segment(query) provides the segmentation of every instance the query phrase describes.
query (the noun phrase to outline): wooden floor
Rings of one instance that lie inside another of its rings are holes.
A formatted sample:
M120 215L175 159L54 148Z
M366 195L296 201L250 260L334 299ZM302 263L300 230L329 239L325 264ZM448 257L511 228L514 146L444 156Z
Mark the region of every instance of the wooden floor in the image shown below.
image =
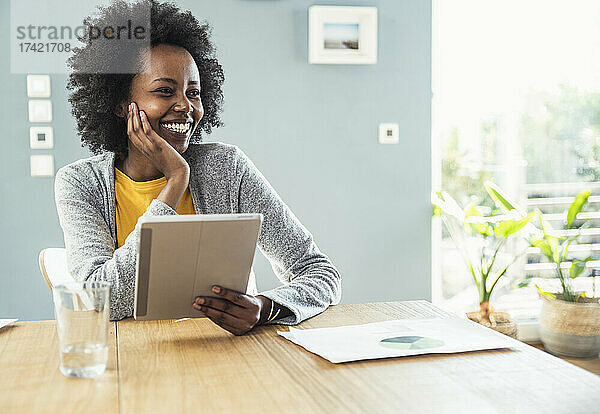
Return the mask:
M600 375L600 358L587 358L585 359L581 358L577 358L559 357L562 359L573 364L582 368L597 375ZM544 350L543 344L540 342L526 342L530 345L542 350Z

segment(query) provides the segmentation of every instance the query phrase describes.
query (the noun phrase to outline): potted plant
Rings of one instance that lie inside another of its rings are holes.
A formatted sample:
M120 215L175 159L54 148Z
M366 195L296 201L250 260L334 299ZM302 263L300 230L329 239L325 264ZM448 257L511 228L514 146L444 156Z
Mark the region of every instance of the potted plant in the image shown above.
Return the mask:
M590 196L590 191L584 191L576 196L565 213L565 228L569 231L563 236L558 235L548 222L543 219L541 212L536 212L539 229L530 236L530 244L540 250L550 263L554 264L555 270L551 276L560 280L560 291L553 293L544 291L536 285L539 293L543 300L540 316L540 337L545 349L554 354L573 357L597 357L600 352L600 304L598 298L587 298L584 293L576 292L572 285L572 281L583 273L586 267L586 263L591 260L590 256L580 259L575 258L570 261L568 257L569 246L577 242L581 232L589 223L576 227L577 216L586 204Z
M441 216L452 239L456 244L464 259L468 270L478 290L480 307L479 311L466 313L470 319L508 335L516 338L516 326L510 319L509 315L503 312L495 312L490 303L491 296L498 282L516 260L519 255L508 255L510 260L498 260L509 239L521 231L534 216L534 213L522 216L513 209L505 209L505 205L510 204L502 194L498 187L490 182L485 182L485 189L498 208L486 215L482 213L489 209L472 203L464 209L447 192L439 192L433 195L434 214Z

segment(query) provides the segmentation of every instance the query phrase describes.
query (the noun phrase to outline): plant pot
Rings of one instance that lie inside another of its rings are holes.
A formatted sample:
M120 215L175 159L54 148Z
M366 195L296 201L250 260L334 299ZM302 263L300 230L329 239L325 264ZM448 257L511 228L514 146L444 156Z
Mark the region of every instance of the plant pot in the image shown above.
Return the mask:
M495 324L490 323L486 321L481 321L481 314L478 310L474 312L469 312L466 314L469 319L482 325L501 333L516 339L517 337L517 328L515 323L511 319L509 314L505 312L493 312L495 319Z
M580 298L580 302L568 302L561 300L562 295L556 295L556 299L549 299L543 295L543 303L540 315L540 337L545 349L551 353L560 356L584 358L597 358L600 352L600 304L597 298Z

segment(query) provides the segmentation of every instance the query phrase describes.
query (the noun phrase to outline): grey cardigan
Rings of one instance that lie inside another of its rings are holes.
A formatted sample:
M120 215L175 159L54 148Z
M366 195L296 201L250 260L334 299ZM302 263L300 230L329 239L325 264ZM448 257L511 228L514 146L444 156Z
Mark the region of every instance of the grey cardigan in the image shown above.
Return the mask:
M283 324L296 324L323 311L331 304L339 303L341 295L341 277L329 258L318 249L310 232L303 226L252 162L238 147L218 142L191 144L183 155L190 166L190 191L197 214L261 212L264 218L258 242L259 249L268 259L275 273L284 285L260 293L291 310L294 315L277 321ZM63 229L68 269L76 280L102 280L111 282L110 309L111 321L133 316L136 255L139 243L139 222L120 248L116 248L114 169L114 153L107 152L88 158L79 160L58 170L55 181L55 198L60 224ZM172 208L155 198L143 215L177 215Z

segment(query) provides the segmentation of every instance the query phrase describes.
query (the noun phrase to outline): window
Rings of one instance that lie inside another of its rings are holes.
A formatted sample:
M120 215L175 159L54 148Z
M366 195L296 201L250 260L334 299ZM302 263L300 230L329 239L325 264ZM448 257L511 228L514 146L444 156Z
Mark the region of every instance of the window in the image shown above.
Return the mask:
M433 0L433 58L432 84L433 94L432 127L433 189L447 191L464 206L474 200L483 201L486 194L482 183L491 179L522 206L530 210L539 208L557 229L563 221L561 214L579 190L591 189L592 196L585 212L592 225L580 244L570 253L574 256L593 255L586 274L600 266L600 177L600 52L600 2L539 0L525 2L512 0ZM433 301L446 309L459 313L477 309L477 292L460 256L439 222L433 221ZM514 289L514 282L527 275L538 277L552 271L535 248L529 248L498 286L491 302L497 309L508 310L518 321L535 315L540 303L534 287ZM577 279L579 289L600 294L600 278ZM527 248L523 240L511 247L514 253ZM552 287L553 281L539 279L539 283Z

